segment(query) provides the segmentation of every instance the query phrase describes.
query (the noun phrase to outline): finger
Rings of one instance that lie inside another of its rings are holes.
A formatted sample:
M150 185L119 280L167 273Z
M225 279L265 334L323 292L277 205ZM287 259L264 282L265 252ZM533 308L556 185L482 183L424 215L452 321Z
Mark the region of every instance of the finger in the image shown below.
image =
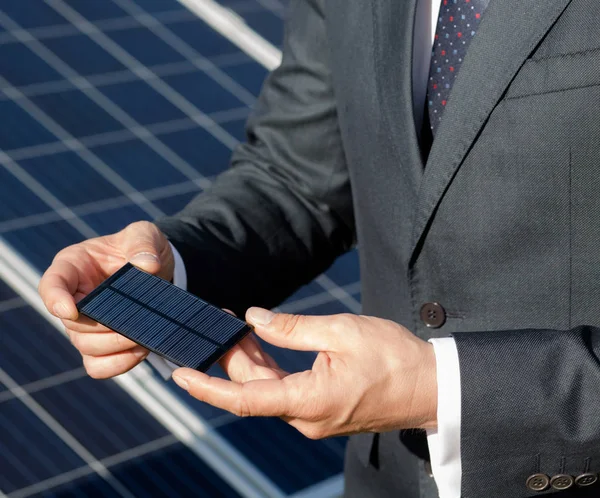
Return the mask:
M113 377L124 373L130 370L143 360L148 354L149 351L139 346L131 350L125 352L104 356L91 356L83 355L83 364L89 376L96 379L104 379Z
M80 315L77 320L73 320L63 319L62 322L65 328L76 332L87 333L99 333L112 332L112 330L105 326L83 315Z
M108 355L130 350L136 347L136 343L118 333L112 331L99 333L82 333L67 328L67 332L73 345L82 355L91 356L101 356Z
M78 316L78 312L75 303L74 296L79 285L79 273L76 267L71 263L65 260L56 260L50 267L43 276L40 282L38 289L44 303L49 312L58 317L72 320L76 320Z
M279 347L290 349L306 351L331 351L336 349L339 342L332 326L334 319L342 315L326 316L311 316L276 313L261 308L251 307L246 314L246 320L254 326L256 334L266 341Z
M258 363L251 358L243 348L237 345L222 358L219 363L230 379L235 382L246 382L259 379L279 379L284 376L281 371L273 369L264 362Z
M122 241L122 248L127 261L148 272L155 274L160 272L161 268L161 261L160 256L161 250L165 242L164 236L156 226L149 222L139 222L128 225L121 233Z
M244 383L239 383L210 376L191 369L184 368L174 371L173 378L175 382L194 397L211 405L225 410L239 416L294 416L301 411L303 402L298 390L290 388L289 383L284 380L267 379L255 380Z

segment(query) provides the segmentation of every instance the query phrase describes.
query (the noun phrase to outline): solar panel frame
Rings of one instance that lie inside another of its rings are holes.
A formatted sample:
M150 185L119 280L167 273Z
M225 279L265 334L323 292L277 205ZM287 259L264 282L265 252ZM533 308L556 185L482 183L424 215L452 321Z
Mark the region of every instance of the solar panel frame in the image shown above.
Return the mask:
M214 364L253 329L251 325L190 293L175 286L167 281L127 263L104 281L77 304L80 313L106 326L155 353L180 366L191 368L204 372Z

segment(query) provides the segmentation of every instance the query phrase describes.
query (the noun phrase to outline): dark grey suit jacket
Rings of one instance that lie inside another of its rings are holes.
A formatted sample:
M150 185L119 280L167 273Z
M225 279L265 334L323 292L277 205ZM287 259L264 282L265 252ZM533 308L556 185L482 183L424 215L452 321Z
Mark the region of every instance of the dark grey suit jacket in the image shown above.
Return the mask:
M491 0L462 67L426 163L418 145L411 99L411 62L415 0L291 0L283 63L267 80L258 105L248 124L248 142L234 152L231 169L178 215L158 223L184 257L192 292L241 313L250 305L273 306L326 269L334 259L359 241L364 314L396 320L424 339L455 334L459 352L462 396L462 490L464 498L536 496L525 487L528 476L600 472L600 298L600 4L598 0ZM416 454L428 458L422 435L361 435L350 442L349 495L419 497ZM448 316L442 328L429 329L418 315L421 305L434 301L442 304ZM560 492L562 496L598 496L600 486Z

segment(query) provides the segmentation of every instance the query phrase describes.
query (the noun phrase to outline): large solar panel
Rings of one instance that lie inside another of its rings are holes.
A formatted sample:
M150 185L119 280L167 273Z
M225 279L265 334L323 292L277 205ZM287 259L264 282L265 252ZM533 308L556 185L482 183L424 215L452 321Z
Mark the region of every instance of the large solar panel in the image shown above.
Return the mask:
M205 371L247 334L252 329L245 322L215 307L158 277L144 272L128 263L110 277L77 304L81 313L124 335L139 344L162 356L177 365Z
M3 0L0 6L0 108L6 125L0 133L0 242L6 242L41 273L59 249L92 236L113 232L134 221L175 213L226 168L232 148L244 139L244 123L267 70L175 0ZM1 428L25 435L10 443L0 438L0 455L20 467L7 475L0 482L0 492L12 496L129 496L236 496L243 489L227 471L216 467L158 421L115 383L88 380L72 347L21 299L0 285L1 367L11 378L0 379L0 404ZM272 484L264 496L292 496L341 473L345 439L309 441L279 419L242 420L191 398L170 383L171 397L186 404L209 431L229 442L222 455L242 463ZM284 311L312 314L361 311L357 257L354 252L339 259L330 270L279 306ZM222 0L224 4L275 45L279 45L285 5L277 0ZM45 424L21 389L52 415L52 419L110 471L110 482L81 458ZM315 355L265 347L285 369L295 371L310 368ZM38 462L44 449L41 437L55 448L54 468ZM119 417L130 420L139 430L123 427ZM214 366L209 373L224 375Z
M48 497L87 496L238 496L234 490L153 417L113 382L98 382L87 377L78 354L51 325L0 281L0 322L2 338L0 354L0 491L9 497L43 496Z

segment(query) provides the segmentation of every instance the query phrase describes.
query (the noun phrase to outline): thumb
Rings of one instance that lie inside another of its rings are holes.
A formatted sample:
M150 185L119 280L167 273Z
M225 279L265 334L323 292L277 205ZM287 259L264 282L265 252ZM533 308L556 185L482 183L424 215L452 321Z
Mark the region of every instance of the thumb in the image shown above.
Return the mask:
M138 222L130 225L122 231L122 249L127 260L128 261L139 268L153 274L159 273L161 269L161 261L160 257L161 251L166 242L164 236L154 224L147 222Z
M253 325L256 334L266 341L278 347L303 351L332 351L337 349L338 341L337 336L334 332L334 316L316 316L296 315L281 313L275 313L262 308L252 307L246 312L246 320Z

